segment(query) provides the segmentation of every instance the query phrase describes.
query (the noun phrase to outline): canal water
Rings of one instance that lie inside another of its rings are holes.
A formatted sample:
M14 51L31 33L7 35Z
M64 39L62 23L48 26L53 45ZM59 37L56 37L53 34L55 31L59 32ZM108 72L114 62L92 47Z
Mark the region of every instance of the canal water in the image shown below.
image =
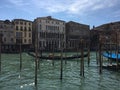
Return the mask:
M40 61L40 67L38 71L38 85L36 89L34 86L34 79L35 65L34 60L36 59L30 56L26 53L22 53L22 59L23 63L22 67L22 71L20 73L19 66L19 54L2 54L2 70L0 74L0 90L120 90L120 71L118 72L103 69L103 72L100 76L98 67L96 64L96 59L94 51L93 53L92 51L90 59L91 58L90 66L88 68L87 61L87 57L85 60L85 77L80 76L80 59L73 60L67 61L67 63L66 65L64 61L63 64L63 78L62 82L59 78L60 78L60 61L55 61L53 67L52 61L48 60L46 60Z

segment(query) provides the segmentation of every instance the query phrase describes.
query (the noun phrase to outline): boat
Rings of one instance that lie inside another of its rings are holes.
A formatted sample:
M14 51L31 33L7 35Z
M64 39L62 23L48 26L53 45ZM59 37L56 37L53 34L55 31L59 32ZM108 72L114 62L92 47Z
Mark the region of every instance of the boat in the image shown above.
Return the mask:
M120 65L118 64L119 65L112 64L110 65L101 66L105 69L112 70L117 71L115 70L120 70Z
M47 56L43 55L45 56L41 55L43 56L38 55L38 58L44 59L55 60L62 60L60 59L65 60L69 60L70 59L81 58L82 57L81 55L77 55L67 56L60 57L62 56L49 55ZM34 57L36 57L35 54L36 53L32 53L28 52L28 54ZM82 56L84 57L86 57L89 55L87 53Z
M102 55L107 58L115 61L118 60L120 63L120 53L117 54L115 53L104 52Z

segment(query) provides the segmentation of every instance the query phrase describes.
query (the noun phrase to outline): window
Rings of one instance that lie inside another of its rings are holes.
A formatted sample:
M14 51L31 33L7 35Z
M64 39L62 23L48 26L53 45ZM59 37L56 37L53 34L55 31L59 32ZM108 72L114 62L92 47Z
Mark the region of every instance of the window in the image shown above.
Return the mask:
M25 38L27 36L25 31L24 36Z
M46 30L48 30L48 26L46 24Z
M22 36L22 32L16 32L16 38L21 38Z
M0 27L1 28L3 28L2 24Z
M39 27L41 31L41 23L39 26Z
M65 30L64 26L63 28L63 32Z
M23 25L23 22L20 22L21 25Z
M4 38L5 43L6 42L6 38Z
M31 28L29 26L29 31L31 31Z
M31 39L29 39L29 44L31 44Z
M3 26L6 28L6 25Z
M30 21L29 24L30 25L31 25Z
M23 27L21 25L20 30L23 31Z
M27 29L28 28L24 27L24 31L27 31Z
M26 43L26 39L24 39L24 43Z
M11 42L13 42L13 38L11 38Z
M16 30L18 30L18 26L16 26Z
M17 20L15 23L18 24L19 24Z
M31 37L31 33L29 33L29 37Z
M41 23L41 20L38 21Z

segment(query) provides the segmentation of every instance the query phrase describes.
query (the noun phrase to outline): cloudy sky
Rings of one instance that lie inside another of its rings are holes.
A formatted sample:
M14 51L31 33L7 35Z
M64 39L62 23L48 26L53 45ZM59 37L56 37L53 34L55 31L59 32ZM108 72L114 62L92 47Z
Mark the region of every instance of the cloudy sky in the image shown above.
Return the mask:
M92 27L93 25L98 26L102 24L108 23L111 22L120 21L120 0L1 0L0 3L0 19L2 20L9 19L11 20L17 18L21 18L34 21L33 20L37 17L50 16L51 16L58 19L63 20L67 22L69 21L73 21L81 23L90 25Z

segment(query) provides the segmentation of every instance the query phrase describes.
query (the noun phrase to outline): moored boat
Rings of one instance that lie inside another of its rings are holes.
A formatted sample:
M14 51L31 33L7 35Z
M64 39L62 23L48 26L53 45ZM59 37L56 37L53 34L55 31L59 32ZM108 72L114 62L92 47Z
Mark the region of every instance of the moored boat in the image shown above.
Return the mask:
M102 55L107 58L115 61L116 60L120 61L120 53L116 54L117 53L112 53L104 52Z
M81 55L77 55L67 56L61 56L63 57L59 56L51 55L46 56L48 55L44 56L46 55L43 56L42 54L42 56L38 55L38 58L44 59L55 60L62 60L60 59L66 60L70 59L81 58L82 56ZM28 54L34 57L35 57L35 53L31 53L29 52ZM88 55L88 53L87 53L83 55L83 57L87 57Z

